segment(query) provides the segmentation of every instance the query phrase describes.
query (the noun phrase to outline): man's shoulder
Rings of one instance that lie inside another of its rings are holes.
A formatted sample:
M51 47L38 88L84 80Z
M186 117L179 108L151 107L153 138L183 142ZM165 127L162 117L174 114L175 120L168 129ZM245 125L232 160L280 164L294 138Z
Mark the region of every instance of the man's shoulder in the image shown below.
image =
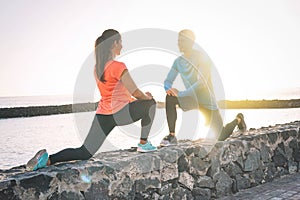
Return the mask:
M184 59L182 55L181 55L177 57L174 62L177 62L183 59Z
M196 50L194 50L193 55L193 62L196 64L201 65L210 63L210 60L206 53L202 51Z
M184 59L182 55L180 56L179 56L175 59L173 63L173 67L178 67L178 66L182 64L180 64Z
M206 56L205 52L199 50L195 50L194 48L193 53L193 57L195 58L202 59L206 59L207 58L207 54Z
M196 56L200 56L204 53L200 51L201 50L193 49L193 55Z

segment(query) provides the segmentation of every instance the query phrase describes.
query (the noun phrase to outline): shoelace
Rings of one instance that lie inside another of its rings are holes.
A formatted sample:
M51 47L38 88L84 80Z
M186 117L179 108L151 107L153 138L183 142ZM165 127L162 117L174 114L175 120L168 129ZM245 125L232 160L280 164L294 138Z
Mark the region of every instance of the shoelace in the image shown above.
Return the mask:
M148 141L145 145L145 148L148 149L152 149L154 147L151 143L151 142Z

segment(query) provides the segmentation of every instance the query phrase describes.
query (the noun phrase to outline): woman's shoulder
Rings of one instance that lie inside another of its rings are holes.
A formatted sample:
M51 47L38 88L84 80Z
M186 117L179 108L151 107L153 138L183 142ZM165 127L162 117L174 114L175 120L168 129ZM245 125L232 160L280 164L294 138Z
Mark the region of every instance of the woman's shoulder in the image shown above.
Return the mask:
M105 72L106 70L106 77L113 77L118 79L119 80L123 72L123 71L127 69L126 65L122 62L117 61L113 60L109 62L107 66Z
M107 64L107 68L105 69L116 71L114 70L123 69L127 69L126 65L125 64L125 63L113 60L111 61Z
M114 60L113 59L109 65L118 66L126 66L125 63L118 61Z

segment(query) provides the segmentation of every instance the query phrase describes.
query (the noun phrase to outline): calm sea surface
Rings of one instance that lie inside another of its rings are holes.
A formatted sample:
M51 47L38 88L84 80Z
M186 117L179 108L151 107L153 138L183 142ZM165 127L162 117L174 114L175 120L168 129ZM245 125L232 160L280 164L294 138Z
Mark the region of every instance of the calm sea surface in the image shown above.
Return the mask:
M40 149L46 148L50 155L67 147L80 147L87 133L95 112L85 112L87 113L67 114L22 118L18 118L4 119L0 120L0 133L1 137L0 144L0 169L5 169L24 164ZM223 117L225 123L230 122L238 112L243 112L248 128L261 128L259 127L291 122L300 120L300 108L294 108L292 109L234 109L222 110L224 114ZM139 121L129 126L117 127L113 130L99 150L99 152L120 149L127 149L138 144L140 133ZM184 116L180 109L176 129L180 129L178 139L195 139L206 136L207 129L204 125L203 119L201 115L195 118L188 118L198 120L198 126L187 131L181 129L182 124L185 123L183 119ZM150 134L150 140L154 145L158 145L161 140L168 132L164 109L157 109L156 120L153 125L153 129ZM194 111L188 111L195 114L200 112ZM10 107L16 106L14 103ZM37 104L29 104L31 106Z

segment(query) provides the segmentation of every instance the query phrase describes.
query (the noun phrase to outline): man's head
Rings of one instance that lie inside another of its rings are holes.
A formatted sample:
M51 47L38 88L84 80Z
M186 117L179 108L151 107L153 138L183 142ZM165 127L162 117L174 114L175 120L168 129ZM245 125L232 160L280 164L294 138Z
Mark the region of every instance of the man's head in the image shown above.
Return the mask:
M194 44L195 39L195 35L192 31L188 29L183 29L185 30L180 31L178 37L178 45L180 52L185 52L191 50Z

